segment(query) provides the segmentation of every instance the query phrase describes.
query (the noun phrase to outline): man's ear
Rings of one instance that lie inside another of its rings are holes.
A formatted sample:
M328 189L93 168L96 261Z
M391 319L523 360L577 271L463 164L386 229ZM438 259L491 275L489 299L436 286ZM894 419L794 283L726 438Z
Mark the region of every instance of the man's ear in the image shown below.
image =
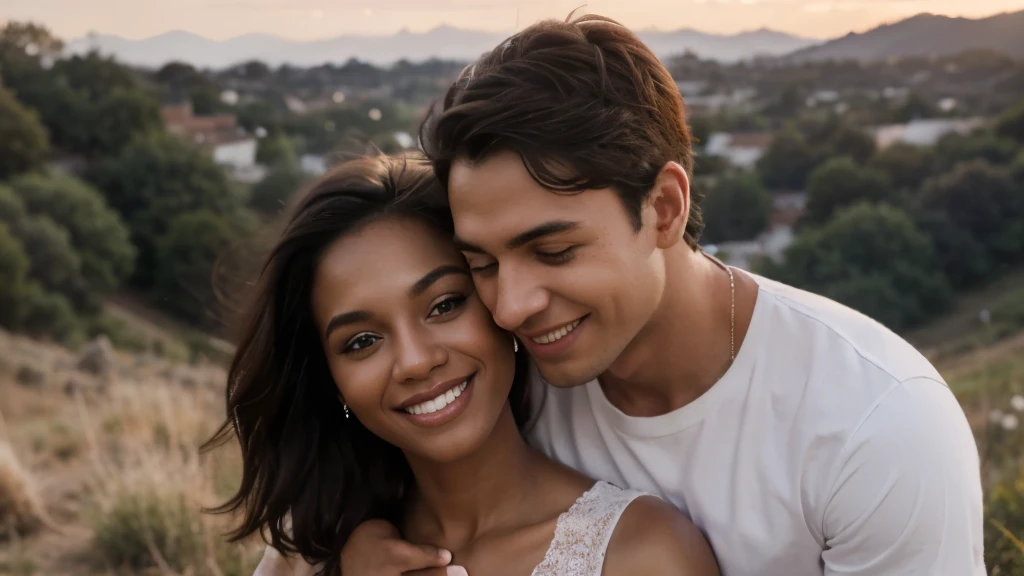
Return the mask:
M676 162L668 162L663 166L656 179L648 200L649 206L653 208L654 216L654 231L658 248L667 249L682 241L688 219L690 207L690 187L689 178L684 168Z

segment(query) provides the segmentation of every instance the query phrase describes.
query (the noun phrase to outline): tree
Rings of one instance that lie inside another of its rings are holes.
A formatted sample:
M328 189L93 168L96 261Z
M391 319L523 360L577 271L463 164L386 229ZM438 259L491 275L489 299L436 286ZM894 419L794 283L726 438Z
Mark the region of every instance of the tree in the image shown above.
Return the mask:
M913 191L917 190L932 173L934 169L934 154L930 148L898 143L878 152L867 164L868 168L878 171L886 175L890 182L898 189Z
M45 69L37 62L17 64L15 77L10 83L19 100L30 107L37 110L54 146L87 156L93 157L115 153L136 135L158 129L161 125L158 103L142 86L134 72L110 59L93 53L54 62L52 69ZM7 64L0 62L4 67L4 78L7 83Z
M0 222L19 243L29 265L27 273L28 280L40 284L42 289L62 294L81 312L89 313L98 312L101 303L100 295L90 284L82 272L81 257L72 244L68 231L45 214L30 214L20 196L7 186L0 186Z
M161 237L158 244L158 257L161 264L156 274L156 294L168 309L195 323L211 325L216 316L217 303L213 289L213 272L216 261L230 246L234 238L230 225L220 216L205 210L182 213L171 224L167 234Z
M946 280L934 265L930 239L915 227L909 216L900 209L882 204L861 203L841 210L826 226L807 230L787 249L784 263L774 271L780 280L832 298L872 317L895 330L905 329L921 323L948 306L951 296Z
M39 121L35 112L21 105L10 92L0 86L0 181L16 174L29 171L42 165L48 153L48 144L46 130Z
M1024 189L1024 151L1021 151L1009 168L1009 173L1016 186L1020 189Z
M895 195L891 185L884 174L871 169L861 168L849 156L830 159L813 171L808 181L806 210L803 218L804 222L812 224L823 224L842 208L861 202L895 202Z
M818 162L818 158L808 145L802 135L792 129L788 129L774 138L757 163L757 171L762 181L769 189L792 190L802 190L808 176Z
M308 178L309 177L294 164L286 163L275 165L264 179L253 187L249 204L253 209L268 215L277 215Z
M721 177L701 204L705 227L704 237L710 242L724 242L753 239L767 228L772 206L772 198L754 174L741 174Z
M55 57L60 55L64 48L64 44L60 39L53 36L47 28L28 22L9 21L0 31L0 48L15 50L31 56L46 57Z
M806 129L808 145L813 149L822 150L822 156L826 157L841 156L850 156L857 164L863 164L875 153L876 147L874 139L863 130L853 126L848 121L838 118L831 118L824 121L815 121Z
M258 99L240 104L236 107L237 121L239 126L250 132L255 131L258 127L272 132L278 129L280 123L278 113L271 104L264 99Z
M983 160L996 165L1006 164L1013 160L1018 151L1018 147L1013 141L999 137L993 133L987 132L981 132L969 135L949 134L940 139L935 148L937 165L941 166L952 167L959 163Z
M87 177L105 196L109 205L120 213L131 231L132 241L138 251L133 282L142 289L152 287L158 262L157 257L157 240L168 232L171 221L181 214L197 210L206 210L219 215L230 214L238 209L239 201L223 171L201 150L170 135L160 134L136 139L118 155L98 163Z
M28 215L24 202L9 186L0 183L0 223L5 224L9 232L16 235Z
M1004 112L997 121L996 128L996 133L1001 137L1015 141L1019 144L1024 144L1024 99L1015 106Z
M895 113L894 122L899 123L905 123L917 119L934 117L937 113L936 108L916 94L911 94Z
M281 133L277 133L260 140L257 151L256 160L259 164L266 166L272 166L280 164L293 164L298 161L294 145L289 137Z
M70 301L64 296L58 293L47 291L38 284L30 282L23 302L24 312L18 325L18 329L36 338L50 338L66 344L72 343L80 336L83 329L82 323Z
M20 321L23 311L21 304L23 300L28 277L29 262L18 239L10 232L8 226L0 220L0 326L10 329L14 329Z
M158 103L149 94L137 89L115 88L96 103L92 127L93 133L93 150L95 154L105 155L116 154L133 139L149 133L155 133L162 129Z
M985 247L967 231L953 223L947 215L936 212L926 212L915 215L915 220L918 227L931 238L934 248L936 263L954 288L963 290L979 284L992 275L993 261Z
M130 233L116 212L109 208L100 192L80 180L68 176L52 175L27 175L12 181L9 186L23 202L28 212L35 215L46 215L68 232L72 245L81 258L83 275L94 291L104 293L114 289L132 273L135 256L135 249L130 240Z
M918 210L922 213L935 213L943 215L956 227L964 231L979 242L996 263L1017 262L1024 258L1024 195L1015 186L1007 170L1000 169L982 160L957 165L949 172L927 183L922 190L918 202Z
M68 233L47 216L26 218L16 232L29 259L30 265L29 275L31 279L38 281L46 290L60 293L73 297L83 305L87 303L88 295L83 292L88 288L81 271L81 260L72 246Z
M843 123L833 132L826 143L826 146L834 156L848 156L852 158L859 164L864 164L875 154L876 146L874 139L863 131Z

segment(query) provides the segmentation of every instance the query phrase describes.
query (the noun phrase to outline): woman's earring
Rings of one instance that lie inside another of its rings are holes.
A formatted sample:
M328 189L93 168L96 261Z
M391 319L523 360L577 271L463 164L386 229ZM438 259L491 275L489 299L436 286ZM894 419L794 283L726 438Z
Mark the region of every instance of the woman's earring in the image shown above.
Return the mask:
M516 354L519 350L518 342L514 335L512 338L513 338L514 351Z
M343 403L343 410L345 418L348 419L350 416L350 412L348 407L347 404Z

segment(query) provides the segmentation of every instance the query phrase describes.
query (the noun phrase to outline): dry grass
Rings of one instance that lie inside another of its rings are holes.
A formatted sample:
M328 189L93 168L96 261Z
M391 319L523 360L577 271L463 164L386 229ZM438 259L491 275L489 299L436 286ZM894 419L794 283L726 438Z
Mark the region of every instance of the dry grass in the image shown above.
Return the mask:
M17 458L8 442L0 439L0 539L11 540L27 536L41 528L45 521L45 512L34 482Z
M0 446L0 519L8 509L17 510L19 537L0 541L0 574L143 574L208 576L238 576L251 574L263 550L260 542L229 546L222 537L231 519L203 514L202 509L222 502L237 484L240 463L237 454L228 447L210 455L199 455L198 447L223 419L222 388L225 376L220 366L175 363L149 356L117 355L115 372L103 379L75 372L73 353L0 332L0 402L8 421L0 426L0 440L10 438ZM43 385L26 386L17 382L17 370L25 364L46 372ZM48 527L47 515L56 519Z

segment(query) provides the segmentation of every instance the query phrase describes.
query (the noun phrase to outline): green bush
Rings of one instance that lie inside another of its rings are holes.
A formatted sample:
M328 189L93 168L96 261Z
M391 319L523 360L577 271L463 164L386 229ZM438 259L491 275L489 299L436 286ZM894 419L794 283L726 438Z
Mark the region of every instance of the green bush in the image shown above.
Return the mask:
M12 329L19 325L24 311L22 305L27 287L27 281L29 266L29 261L22 248L21 244L8 230L6 225L0 220L0 326Z
M225 576L248 576L253 573L262 555L261 547L224 543L224 537L205 526L199 510L185 501L180 494L162 493L152 489L121 489L110 507L95 514L92 522L94 530L94 549L109 565L141 572L157 566L149 547L150 542L172 570L203 576L218 574ZM208 539L213 541L213 552L210 556L206 545ZM217 564L218 572L213 572L210 567L211 561Z
M929 181L923 188L918 196L916 209L920 213L932 213L944 215L954 226L967 233L979 242L996 262L1012 262L1024 260L1024 195L1015 185L1008 171L981 160L959 164L947 173Z
M214 266L218 259L230 246L234 238L234 232L226 219L207 211L198 211L181 215L173 221L167 234L160 239L157 253L160 266L157 272L155 293L166 309L193 323L207 326L215 324L218 303L213 288Z
M103 312L91 319L88 328L88 332L90 339L100 335L105 335L114 347L133 352L143 352L151 348L145 335L134 329L118 317Z
M95 522L95 549L109 563L115 566L142 569L156 565L148 547L150 542L171 568L179 572L199 562L204 552L204 545L197 515L180 496L167 496L145 491L122 491L109 510L99 515Z
M809 176L807 187L807 205L803 221L812 224L826 224L840 209L862 202L887 202L894 205L900 204L895 191L884 173L857 165L851 157L837 157L827 161L815 169Z
M42 165L49 151L49 145L46 131L34 111L20 104L11 93L0 85L0 180L34 169Z
M130 241L129 231L116 212L107 206L102 193L84 182L69 176L32 174L17 178L10 183L10 188L24 202L24 206L29 214L47 216L67 231L72 244L81 259L82 274L94 291L106 292L116 287L130 275L134 265L135 249Z
M990 489L985 514L986 523L984 548L986 564L992 574L1004 574L1008 575L1024 574L1024 549L1019 542L1024 539L1024 465L1018 475L998 484Z
M34 337L51 339L69 345L73 346L81 343L84 337L83 329L81 321L70 302L63 295L47 291L38 284L32 283L26 293L26 297L22 304L24 312L19 325L20 330Z
M887 205L862 203L842 210L824 226L807 230L786 250L784 264L766 267L762 272L785 282L835 299L874 318L897 331L920 324L947 307L951 299L951 292L945 279L935 265L931 240L917 228L904 211Z
M765 230L768 224L772 206L772 199L755 174L743 174L719 177L708 196L700 203L706 226L704 236L708 242L727 242L753 239Z

